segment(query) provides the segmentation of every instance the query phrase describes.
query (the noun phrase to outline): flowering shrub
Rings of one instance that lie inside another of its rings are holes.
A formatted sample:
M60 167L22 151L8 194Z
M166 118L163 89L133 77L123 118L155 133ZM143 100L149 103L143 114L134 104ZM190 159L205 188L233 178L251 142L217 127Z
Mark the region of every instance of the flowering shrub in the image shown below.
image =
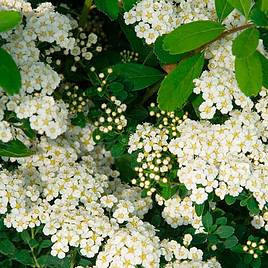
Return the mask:
M73 268L89 267L94 268L264 268L268 267L268 146L268 1L264 0L92 0L80 1L0 0L0 249L0 267Z

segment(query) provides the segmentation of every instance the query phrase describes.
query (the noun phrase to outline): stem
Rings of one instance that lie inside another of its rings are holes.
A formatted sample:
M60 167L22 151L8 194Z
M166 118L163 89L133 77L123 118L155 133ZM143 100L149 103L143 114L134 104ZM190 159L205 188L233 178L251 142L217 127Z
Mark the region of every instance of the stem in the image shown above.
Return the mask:
M73 268L75 266L77 251L75 250L73 250L71 254L71 261L70 268Z
M227 36L232 34L254 26L255 25L251 23L247 23L249 24L242 25L223 32L223 33L213 40L198 48L194 50L189 53L178 62L179 63L184 60L192 56L201 52L205 49L210 45L219 40L226 37ZM177 65L178 64L171 64L167 65L164 65L163 68L167 73L169 73L175 69Z
M93 1L94 0L85 0L84 3L84 4L80 17L79 22L79 26L83 27L86 23L88 14L91 8Z
M28 244L29 246L32 254L35 265L34 267L41 268L40 264L39 264L34 251L34 247L33 249L29 243ZM34 230L32 227L31 230L31 237L33 240L35 236L34 232Z
M248 24L247 24L234 28L231 29L223 32L222 34L213 40L206 44L195 50L194 49L195 53L195 54L200 52L207 47L215 42L232 34L254 26L255 25L250 23Z

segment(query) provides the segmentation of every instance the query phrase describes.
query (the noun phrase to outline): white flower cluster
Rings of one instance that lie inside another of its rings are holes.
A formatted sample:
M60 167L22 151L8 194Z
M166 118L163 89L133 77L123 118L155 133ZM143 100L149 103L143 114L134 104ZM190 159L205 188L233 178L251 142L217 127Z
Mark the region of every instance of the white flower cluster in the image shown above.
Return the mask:
M152 226L139 220L151 209L152 202L150 198L141 199L141 189L121 184L117 178L118 172L111 170L112 159L110 154L100 147L94 147L91 135L86 139L86 131L93 128L89 126L84 130L79 131L78 127L73 128L63 137L52 141L42 137L38 145L36 154L28 158L16 159L19 164L18 169L11 172L3 169L0 174L1 179L0 190L1 195L0 202L0 213L5 215L4 222L6 226L15 228L18 232L44 224L43 233L50 237L53 243L51 254L63 259L72 247L80 247L81 254L89 258L93 257L99 252L100 246L104 245L104 239L108 238L107 245L97 258L97 267L109 267L105 266L104 255L111 261L113 257L125 261L130 261L133 266L137 262L149 263L155 261L154 265L144 267L158 267L159 262L158 251L159 243ZM117 239L126 238L126 233L130 240L126 240L127 244L131 249L130 239L134 242L133 246L137 251L137 259L132 259L130 253L126 252L124 244L115 243L122 251L114 250L110 247ZM110 183L108 176L104 174L115 177ZM126 228L120 229L120 224L126 224ZM152 250L151 256L147 255L148 250ZM81 141L74 137L82 137Z
M167 262L169 263L165 265L165 268L191 268L189 267L204 268L210 267L213 268L221 268L221 266L219 262L214 258L212 258L206 261L203 261L203 254L202 250L198 249L195 247L188 248L183 246L177 242L173 240L170 241L165 239L165 240L161 241L161 248L162 254Z
M35 130L40 134L44 134L52 139L56 138L67 130L68 115L68 111L63 101L55 101L53 97L49 96L40 96L34 97L30 96L25 96L20 99L21 103L16 106L15 110L16 114L19 119L29 118L31 128Z
M12 130L12 129L9 123L5 121L0 121L0 141L5 142L5 143L8 142L13 139Z
M187 189L192 191L191 199L198 204L200 204L207 200L208 194L214 191L216 195L223 199L226 195L237 196L245 189L250 191L259 203L260 208L263 208L268 199L268 193L264 188L267 171L267 146L262 141L262 124L258 115L252 112L241 112L237 111L232 113L232 117L222 125L213 125L207 122L198 122L190 120L185 120L179 127L180 137L172 140L169 145L169 150L176 156L180 167L178 171L178 179L185 185Z
M127 125L127 120L124 114L127 108L127 105L123 103L114 96L110 96L110 102L104 103L101 105L101 109L106 113L104 115L99 117L98 121L97 121L93 124L98 128L100 132L107 133L113 130L118 131L122 131Z
M212 119L218 109L222 114L229 114L233 109L233 102L234 100L236 105L244 109L249 109L253 107L253 103L249 97L247 97L243 94L238 86L236 79L232 70L223 68L217 68L210 71L204 71L199 79L195 79L194 82L195 84L194 93L198 94L202 93L202 97L204 101L199 107L200 117L204 119ZM222 57L226 60L227 57Z
M204 231L201 218L196 215L194 204L190 198L186 196L183 200L179 196L175 196L164 202L164 209L162 213L162 216L165 220L171 227L176 228L179 226L188 225L192 225L194 229L195 229L197 233L204 232Z
M166 265L165 268L209 268L220 268L222 267L220 263L215 259L217 258L212 258L206 261L190 261L186 260L182 261L175 261Z
M200 0L141 0L129 11L124 13L124 17L126 25L134 24L136 33L139 38L144 38L146 43L150 44L154 43L159 36L166 34L183 24L201 20L216 20L217 18L215 8L215 4L213 0L204 1ZM224 24L228 27L239 26L245 22L245 18L237 11L233 11L224 21Z
M50 4L43 3L36 10L34 15L27 18L27 22L26 26L24 30L23 36L26 41L33 41L37 39L42 42L54 43L55 42L61 47L68 49L72 49L74 45L75 39L69 37L69 33L72 29L72 27L69 18L66 16L54 11L54 7Z
M67 107L62 101L57 101L51 96L60 83L61 79L59 75L47 64L40 61L40 51L37 46L39 42L55 43L67 49L72 49L74 44L75 39L69 36L72 29L71 22L69 18L54 11L54 7L49 3L45 3L25 14L25 18L20 25L13 30L6 33L1 33L1 36L6 40L6 44L3 46L12 56L16 62L20 70L22 79L22 86L20 95L10 97L7 103L5 94L1 97L6 105L3 110L14 111L19 119L29 118L32 129L36 130L40 134L44 133L49 137L53 139L65 132L67 128L67 116L68 114ZM21 9L23 5L23 1L18 1L17 5L10 2L0 1L0 9Z
M170 174L165 178L165 173L172 169L177 170L177 181L184 184L190 194L191 203L202 204L207 200L210 193L214 192L222 200L228 195L236 197L244 190L248 190L258 202L261 210L268 200L268 192L266 187L267 165L268 158L267 145L264 143L267 139L267 121L261 119L261 117L255 112L243 110L245 111L233 111L230 118L223 124L212 124L207 121L196 121L185 118L176 128L177 134L175 138L168 130L169 125L162 128L145 123L137 126L136 132L130 136L129 143L129 153L138 150L137 161L141 166L136 168L140 182L139 186L149 189L156 182L167 183L170 178ZM266 109L268 100L261 105ZM266 112L266 110L258 110L261 114ZM133 179L133 183L136 183L136 179ZM162 160L164 154L165 160ZM160 203L163 202L158 198ZM174 161L174 154L176 158Z
M234 104L244 109L251 109L253 106L253 101L242 93L238 85L235 77L234 66L235 58L232 54L232 43L237 34L232 35L220 40L209 46L206 52L206 56L209 60L208 66L209 70L203 72L200 78L194 80L195 87L194 89L194 93L201 94L204 101L199 107L200 117L204 119L212 119L217 110L224 114L228 114L233 110ZM261 50L262 45L260 45Z
M177 9L178 9L174 2L169 0L142 0L128 12L127 11L124 15L125 22L127 25L132 24L136 24L135 29L136 33L139 38L144 38L147 44L151 44L156 41L157 37L170 32L174 29L179 25L179 21Z
M31 4L23 0L0 0L0 9L7 10L16 10L21 12L25 14L31 13L32 11L32 9Z
M72 27L73 31L72 33L75 37L74 42L72 49L66 49L62 46L54 46L49 49L45 50L44 54L46 58L46 62L50 64L54 63L56 65L60 66L62 63L62 55L66 56L70 55L74 58L74 63L71 67L71 72L76 72L78 67L77 67L76 63L81 63L82 60L90 61L93 57L95 52L99 53L102 52L102 47L99 45L97 45L98 40L98 36L94 33L89 33L83 32L82 28L78 28L78 24L75 19Z
M265 212L261 215L257 215L253 216L253 218L251 222L252 226L256 229L260 229L264 227L267 232L268 230L268 213L267 211Z
M204 72L200 78L194 81L195 84L194 93L201 94L204 101L199 107L201 119L212 119L218 109L223 114L227 114L233 110L234 103L242 108L252 108L253 104L250 98L245 96L238 87L234 72L234 57L232 54L232 41L238 34L232 34L210 45L206 50L206 58L209 59L209 70ZM161 35L168 33L180 25L201 20L216 20L215 1L211 0L205 1L187 0L172 1L174 0L142 0L128 12L124 14L126 24L136 24L135 29L138 37L145 38L146 43L150 44L155 42L156 38ZM228 29L236 26L240 26L246 22L245 17L235 9L223 22ZM264 50L261 44L259 50Z
M127 225L126 228L120 229L111 236L108 240L105 246L103 251L99 253L97 257L96 264L95 268L108 268L106 267L114 268L118 267L131 268L135 267L135 265L141 265L148 268L159 268L160 256L161 253L160 248L160 243L159 239L155 235L155 231L153 226L147 223L143 223L142 221L137 218L133 218Z

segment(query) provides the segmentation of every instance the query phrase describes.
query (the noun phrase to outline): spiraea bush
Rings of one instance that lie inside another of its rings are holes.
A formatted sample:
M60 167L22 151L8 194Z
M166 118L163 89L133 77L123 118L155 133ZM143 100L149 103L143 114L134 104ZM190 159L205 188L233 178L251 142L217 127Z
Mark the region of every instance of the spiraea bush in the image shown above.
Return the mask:
M268 0L262 0L67 0L46 2L41 0L0 0L0 268L82 268L268 268L268 20Z

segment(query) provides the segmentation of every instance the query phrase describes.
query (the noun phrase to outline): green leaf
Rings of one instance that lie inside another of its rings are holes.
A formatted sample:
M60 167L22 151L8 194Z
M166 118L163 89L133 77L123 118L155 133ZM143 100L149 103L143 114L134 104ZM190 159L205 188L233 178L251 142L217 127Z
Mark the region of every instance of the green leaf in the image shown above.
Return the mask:
M29 236L28 230L24 230L24 231L20 233L20 235L23 241L27 244L28 244L31 239L30 234Z
M165 186L162 186L160 192L161 192L161 196L165 199L167 200L169 199L177 192L178 188L179 187L173 187L169 185Z
M225 225L227 222L227 218L225 217L221 217L216 219L216 224L219 225Z
M250 212L251 213L255 215L259 214L260 210L258 204L258 203L252 196L247 202L247 207Z
M123 7L125 11L129 11L136 3L138 0L123 0Z
M126 37L129 42L131 49L139 54L139 58L141 61L145 61L148 65L158 65L158 61L156 57L153 53L152 49L143 42L142 39L138 38L134 29L135 28L129 25L128 24L127 26L121 16L117 21L118 21L122 30Z
M219 226L216 231L215 234L216 234L221 238L227 238L233 235L235 229L231 226L226 226L226 225L224 226Z
M97 8L97 9L104 13L108 16L109 16L111 20L116 20L119 14L119 9L118 0L95 0L95 4Z
M211 235L209 235L208 240L209 243L212 244L217 244L219 241L218 236L213 234Z
M221 22L232 12L234 8L229 4L227 0L215 0L215 6L217 15L220 22Z
M199 233L194 236L192 242L190 243L194 245L199 244L204 244L207 240L208 237L207 234L201 233Z
M23 123L18 126L15 127L17 127L23 130L23 131L27 136L28 137L31 139L35 139L36 137L36 131L31 128L30 124L29 119L22 119L21 122Z
M200 217L203 213L205 205L205 203L201 204L202 205L196 204L195 207L195 211L198 217L199 216Z
M16 251L14 259L19 262L25 265L33 266L34 265L34 261L32 257L30 252L27 250L23 249L21 250L17 250L17 253Z
M7 53L4 49L0 48L0 86L4 89L7 94L12 95L18 93L21 87L21 78L20 73L16 64L12 57Z
M13 256L14 255L16 251L16 247L14 245L11 241L7 239L2 239L4 240L0 240L0 253L4 254L5 255Z
M71 261L70 257L65 257L64 259L60 259L56 257L49 255L43 255L37 259L38 263L43 267L51 267L66 268L70 268L71 266Z
M268 1L266 0L262 0L261 10L265 12L267 12L268 10Z
M5 32L10 30L19 24L22 18L20 13L17 11L5 10L1 10L0 13L0 32Z
M252 9L250 16L250 18L254 23L255 24L258 26L263 27L268 25L268 19L264 12L258 8L253 8L255 9ZM268 1L267 2L268 4Z
M238 240L236 236L232 236L230 237L224 241L224 247L229 249L232 248L238 244Z
M0 142L0 156L9 157L24 157L32 155L33 152L27 147L19 140L15 139L17 140L13 140L6 143L2 142Z
M166 64L177 63L182 57L182 55L172 55L165 50L163 48L163 40L164 42L165 35L163 35L158 37L154 45L154 53L157 57L161 64Z
M71 123L76 126L78 126L82 128L84 128L86 125L86 119L84 113L80 112L78 113L77 113L76 117L75 117L71 119Z
M114 158L118 158L118 157L122 156L125 150L125 146L123 144L117 143L118 144L114 144L111 148L111 150L110 150L112 155Z
M258 52L257 52L259 56L261 63L262 67L263 79L263 85L267 90L268 88L268 59L262 54Z
M154 84L163 78L163 73L160 71L156 69L142 64L132 63L127 63L125 64L118 64L113 66L113 73L118 75L131 83L133 92L134 91L139 90L141 90L150 86Z
M237 9L244 14L246 18L248 18L251 10L254 4L252 0L228 0L229 4L233 6L233 7Z
M211 21L196 21L180 26L176 29L170 33L165 36L163 43L163 48L168 51L172 54L179 54L191 51L195 49L199 48L208 43L214 40L222 34L226 27L217 22Z
M199 77L202 71L204 63L204 54L197 54L185 60L178 65L175 70L170 73L163 81L159 90L158 95L158 101L160 109L169 111L173 111L178 108L182 108L185 103L189 97L192 93L194 87L193 80L198 77Z
M247 29L238 35L236 39L233 42L232 51L233 55L239 58L244 58L249 56L253 54L256 50L259 43L260 34L258 30L255 28L249 28L251 29Z
M235 66L236 78L239 86L242 92L247 96L256 96L260 91L262 87L263 79L262 70L262 66L260 58L257 52L255 52L255 53L248 57L244 58L236 58L235 62Z
M39 249L47 248L51 247L53 243L52 244L51 240L42 240L42 241L39 246Z
M209 231L210 229L213 224L213 218L210 212L208 212L202 216L202 223L206 231Z
M225 197L225 201L227 205L231 205L235 203L236 202L236 198L232 196L228 195L226 196Z
M251 266L254 268L260 268L262 264L262 260L259 256L256 260L255 258L251 263Z

